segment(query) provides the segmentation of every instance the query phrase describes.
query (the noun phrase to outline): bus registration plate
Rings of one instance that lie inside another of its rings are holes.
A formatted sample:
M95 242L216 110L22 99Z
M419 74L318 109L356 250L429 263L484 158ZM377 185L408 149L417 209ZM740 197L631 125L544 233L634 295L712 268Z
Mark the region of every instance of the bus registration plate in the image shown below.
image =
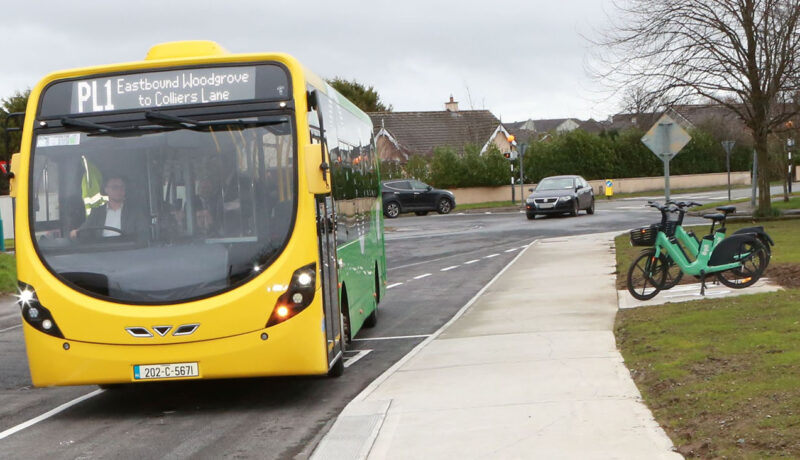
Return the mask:
M199 367L197 362L191 362L187 363L158 364L148 365L134 365L134 380L164 379L194 377L199 376Z

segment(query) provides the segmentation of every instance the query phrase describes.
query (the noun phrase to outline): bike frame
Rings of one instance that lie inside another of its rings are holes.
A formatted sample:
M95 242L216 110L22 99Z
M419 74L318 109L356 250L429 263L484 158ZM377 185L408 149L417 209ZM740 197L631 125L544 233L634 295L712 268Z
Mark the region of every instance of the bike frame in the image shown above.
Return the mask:
M676 226L675 235L676 239L682 243L689 251L693 256L697 255L700 249L700 244L697 239L688 234L688 233L680 224Z
M691 263L686 257L683 252L677 244L671 242L664 232L659 232L657 236L654 248L656 254L661 254L663 249L681 269L684 274L696 276L701 276L733 269L741 267L741 263L739 262L714 266L708 266L708 262L715 247L725 238L725 234L717 231L712 238L704 237L701 241L696 260Z

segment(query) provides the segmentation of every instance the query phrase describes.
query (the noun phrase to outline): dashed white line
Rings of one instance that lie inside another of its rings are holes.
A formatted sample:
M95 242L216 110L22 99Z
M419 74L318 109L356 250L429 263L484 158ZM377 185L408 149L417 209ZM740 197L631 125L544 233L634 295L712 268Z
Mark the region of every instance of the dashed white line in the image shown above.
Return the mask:
M500 254L495 253L495 254L488 255L483 258L486 258L487 259L499 256Z
M387 286L387 289L391 289L391 288L399 286L403 284L402 282L397 282L399 283L394 283L390 285Z
M513 252L519 250L519 248L512 248L507 250L503 251L506 253L508 253Z
M432 275L431 273L428 273L424 274L417 276L412 279L416 280L421 279Z
M472 264L480 261L478 260L480 259L473 259L475 260L471 260L464 263L465 265Z
M81 402L104 392L106 390L100 389L94 391L63 404L41 415L16 426L6 430L0 433L0 440L12 435L33 425L49 418Z
M449 271L455 269L459 267L460 266L456 265L454 266L450 266L442 269L439 271L446 272L444 271Z

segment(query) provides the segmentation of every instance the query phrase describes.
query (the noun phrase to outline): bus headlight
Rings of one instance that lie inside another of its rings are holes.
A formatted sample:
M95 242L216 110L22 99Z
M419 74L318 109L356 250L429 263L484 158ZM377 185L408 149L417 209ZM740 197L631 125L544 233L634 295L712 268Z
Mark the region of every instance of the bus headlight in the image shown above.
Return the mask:
M292 317L310 305L314 298L316 287L316 263L311 263L296 270L293 274L287 290L279 297L268 321L265 327L269 327L284 321Z
M17 302L20 306L23 318L29 325L42 332L55 337L65 338L54 320L50 311L40 304L34 288L23 282L19 282L19 293L17 296Z

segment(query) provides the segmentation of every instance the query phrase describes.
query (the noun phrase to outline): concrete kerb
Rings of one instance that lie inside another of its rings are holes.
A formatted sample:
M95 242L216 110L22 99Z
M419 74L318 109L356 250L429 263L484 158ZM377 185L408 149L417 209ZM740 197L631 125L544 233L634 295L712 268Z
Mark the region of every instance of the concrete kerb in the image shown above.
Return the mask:
M533 241L500 271L445 324L415 347L371 383L348 404L337 418L329 432L325 434L311 456L311 460L332 459L366 459L379 432L392 401L382 401L374 403L365 403L366 398L430 343L442 334L447 328L458 320L483 294L489 288L532 247L541 241L537 239Z

